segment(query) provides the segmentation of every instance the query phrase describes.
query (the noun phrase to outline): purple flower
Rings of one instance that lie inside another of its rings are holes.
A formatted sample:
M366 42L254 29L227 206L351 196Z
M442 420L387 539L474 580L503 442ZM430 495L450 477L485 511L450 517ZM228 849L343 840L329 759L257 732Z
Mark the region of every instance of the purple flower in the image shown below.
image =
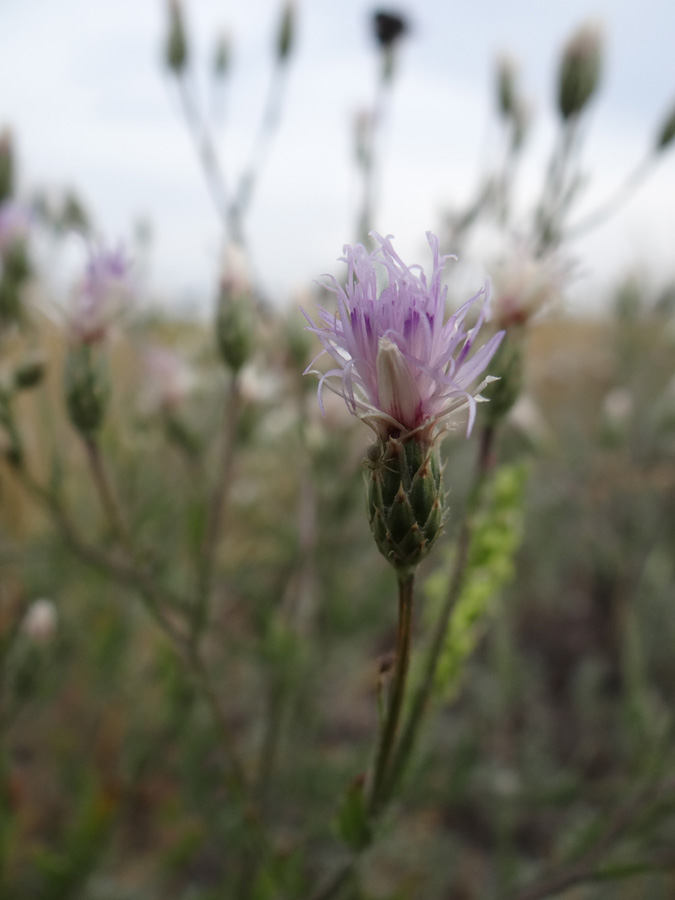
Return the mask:
M321 376L319 384L319 401L323 410L322 391L325 386L342 396L351 412L365 421L384 440L416 433L431 440L449 427L449 418L464 408L469 410L467 434L472 429L479 392L491 380L489 376L478 383L503 337L503 332L496 333L472 353L478 332L487 314L487 291L483 289L444 322L447 292L441 281L444 264L449 257L440 255L438 237L427 231L427 237L433 256L433 268L429 281L420 266L407 267L393 249L391 238L372 233L380 245L371 254L360 244L343 248L348 269L346 284L342 287L332 275L326 287L337 296L337 314L319 307L317 326L307 317L312 330L336 365ZM465 328L464 320L472 305L482 299L478 318L472 328ZM378 268L384 268L389 283L378 292Z
M120 313L132 294L130 271L131 265L121 247L114 251L108 251L102 248L92 252L86 270L84 278L77 291L74 305L69 317L69 326L72 338L77 343L97 343L105 338L111 321Z

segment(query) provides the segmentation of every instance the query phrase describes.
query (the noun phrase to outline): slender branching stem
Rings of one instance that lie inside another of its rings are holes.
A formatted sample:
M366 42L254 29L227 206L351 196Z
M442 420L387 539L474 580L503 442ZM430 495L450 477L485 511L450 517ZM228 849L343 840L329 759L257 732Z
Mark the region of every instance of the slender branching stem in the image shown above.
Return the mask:
M238 376L234 375L231 381L225 404L223 433L218 470L208 510L203 540L199 553L197 584L192 623L192 642L197 644L208 619L209 596L211 591L217 546L222 534L229 495L232 483L232 472L235 454L236 436L241 410L242 400L240 384Z
M225 179L210 131L200 111L192 90L191 86L185 73L181 73L177 80L180 100L186 122L193 139L203 170L209 192L222 223L226 235L231 235L232 224Z
M103 511L115 536L123 547L132 555L134 550L132 541L106 469L98 440L95 436L89 435L82 438L90 469L97 493L99 497Z
M242 222L251 202L255 186L273 138L281 118L282 103L286 87L288 67L286 58L281 58L272 74L266 104L256 137L247 164L238 181L234 200L229 209L229 219L233 232L233 238L241 243L242 236Z
M210 674L201 657L166 612L168 601L149 574L133 560L121 560L86 542L81 536L59 498L36 481L22 463L14 468L20 481L29 494L45 508L57 527L57 531L69 547L80 559L111 577L119 583L136 588L142 597L145 608L173 645L179 658L193 676L219 730L223 739L223 748L228 758L228 786L240 800L246 797L247 785L244 769L235 752L234 735L220 704Z
M339 895L342 889L346 887L353 875L354 869L354 860L349 860L337 869L337 870L326 883L317 889L311 896L310 900L332 900Z
M645 790L637 791L608 817L608 823L605 829L582 857L574 863L562 865L556 870L550 872L528 887L521 890L514 895L514 900L541 900L558 895L574 885L600 878L606 879L611 877L611 872L602 870L602 860L615 844L629 829L644 806L652 800L657 793L661 799L675 791L675 784L662 785L657 791L653 786ZM654 858L648 863L623 866L628 873L639 874L652 868L675 868L675 855L671 852L663 856ZM627 861L622 860L621 867Z
M568 229L565 234L565 239L574 240L585 235L601 225L619 210L633 195L636 190L643 183L654 167L657 157L651 154L642 161L629 175L621 185L604 203L582 220Z
M394 749L403 702L410 658L414 593L414 573L399 573L399 605L396 659L385 720L380 733L369 800L370 814L376 814L387 798L385 789L387 784L388 766Z

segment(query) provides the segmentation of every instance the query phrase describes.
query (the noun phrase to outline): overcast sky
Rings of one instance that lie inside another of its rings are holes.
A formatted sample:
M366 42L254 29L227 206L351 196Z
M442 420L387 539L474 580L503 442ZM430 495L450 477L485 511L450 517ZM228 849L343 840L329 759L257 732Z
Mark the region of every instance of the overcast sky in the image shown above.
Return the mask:
M533 196L539 188L555 128L551 108L559 49L570 32L586 18L604 21L606 48L602 92L589 120L584 163L590 178L584 209L592 210L644 156L665 113L675 102L675 5L669 0L623 0L546 2L481 0L460 4L435 0L413 0L395 5L412 19L413 31L401 52L398 77L387 121L376 228L395 235L400 253L411 262L418 257L426 229L436 229L445 206L470 195L495 132L489 128L495 55L507 49L520 60L522 84L538 116L521 175L522 196ZM221 232L171 83L159 61L165 30L165 3L154 0L0 0L0 121L13 127L20 158L20 188L26 196L36 188L76 187L109 239L129 238L135 221L144 217L153 223L151 286L171 303L198 297L206 305L218 264ZM335 265L344 243L353 241L359 192L353 164L351 122L355 112L373 100L376 64L369 27L371 4L358 0L299 0L297 40L281 125L255 196L247 229L266 291L283 299ZM227 89L225 125L218 133L226 177L234 181L252 142L268 85L280 3L272 0L184 0L203 96L214 35L227 28L233 40L232 70ZM658 283L675 274L675 155L664 157L648 183L611 223L575 246L584 276L572 290L575 306L593 306L604 287L633 269Z

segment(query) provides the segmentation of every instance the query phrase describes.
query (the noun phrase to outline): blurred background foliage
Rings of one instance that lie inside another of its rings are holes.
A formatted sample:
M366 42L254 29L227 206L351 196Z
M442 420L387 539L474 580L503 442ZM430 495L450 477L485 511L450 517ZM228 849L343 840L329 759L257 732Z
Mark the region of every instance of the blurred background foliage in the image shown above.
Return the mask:
M394 582L368 531L363 492L364 431L337 402L318 412L313 379L301 375L314 353L297 312L272 310L230 264L217 288L215 325L141 312L111 334L105 355L111 400L96 438L132 547L92 483L90 446L63 402L63 371L73 347L43 296L51 273L35 271L18 243L3 253L0 508L0 897L10 900L188 900L350 897L461 900L557 896L669 899L675 891L675 770L672 699L675 682L675 288L656 292L645 282L619 279L605 315L573 319L560 310L505 324L518 359L502 358L504 382L518 387L483 406L471 441L460 427L444 441L445 478L451 512L442 542L421 569L414 653L420 658L447 587L484 435L493 429L489 480L473 522L466 572L440 665L431 717L417 742L398 797L377 822L367 824L350 799L371 762L378 707L395 638ZM562 149L533 222L541 254L563 246L575 168ZM446 241L461 244L482 216L509 233L507 166L468 214L448 213ZM393 82L398 15L380 12L375 20L383 105ZM259 159L222 215L229 238L245 248L245 214ZM359 132L364 192L355 230L367 235L374 201L368 181L376 167L375 143ZM178 2L170 5L166 63L179 80L188 61ZM563 136L575 128L592 88L559 98ZM275 64L283 69L292 52L292 4L282 10ZM72 197L60 212L55 231L86 228L87 216ZM500 95L506 130L517 125L518 108L501 71ZM357 877L320 888L348 859ZM222 517L210 541L214 496L220 494ZM148 347L175 356L148 368ZM262 127L263 148L275 123L269 111ZM206 178L217 177L204 145ZM4 199L12 197L12 178L5 177ZM673 139L663 130L658 153Z

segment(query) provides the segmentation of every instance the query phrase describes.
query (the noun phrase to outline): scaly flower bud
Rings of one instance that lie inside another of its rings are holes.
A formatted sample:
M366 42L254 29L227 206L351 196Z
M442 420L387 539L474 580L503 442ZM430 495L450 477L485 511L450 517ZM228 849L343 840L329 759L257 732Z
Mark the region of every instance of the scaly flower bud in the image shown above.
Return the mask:
M579 114L584 108L598 87L601 69L601 53L602 49L600 28L597 23L586 23L570 38L564 49L560 64L558 84L558 102L559 110L564 120Z
M444 499L438 445L430 445L414 436L401 440L391 439L384 445L379 441L369 449L369 464L370 472L367 483L368 516L372 533L380 552L401 573L414 570L430 550L442 527Z
M255 342L255 324L252 307L253 299L251 288L243 264L235 248L229 247L226 272L221 281L216 314L216 338L223 361L236 375L253 353Z
M88 343L79 343L70 348L66 361L65 376L65 396L68 413L73 426L84 436L91 436L99 430L103 422L109 398L109 385L103 362L99 350Z

